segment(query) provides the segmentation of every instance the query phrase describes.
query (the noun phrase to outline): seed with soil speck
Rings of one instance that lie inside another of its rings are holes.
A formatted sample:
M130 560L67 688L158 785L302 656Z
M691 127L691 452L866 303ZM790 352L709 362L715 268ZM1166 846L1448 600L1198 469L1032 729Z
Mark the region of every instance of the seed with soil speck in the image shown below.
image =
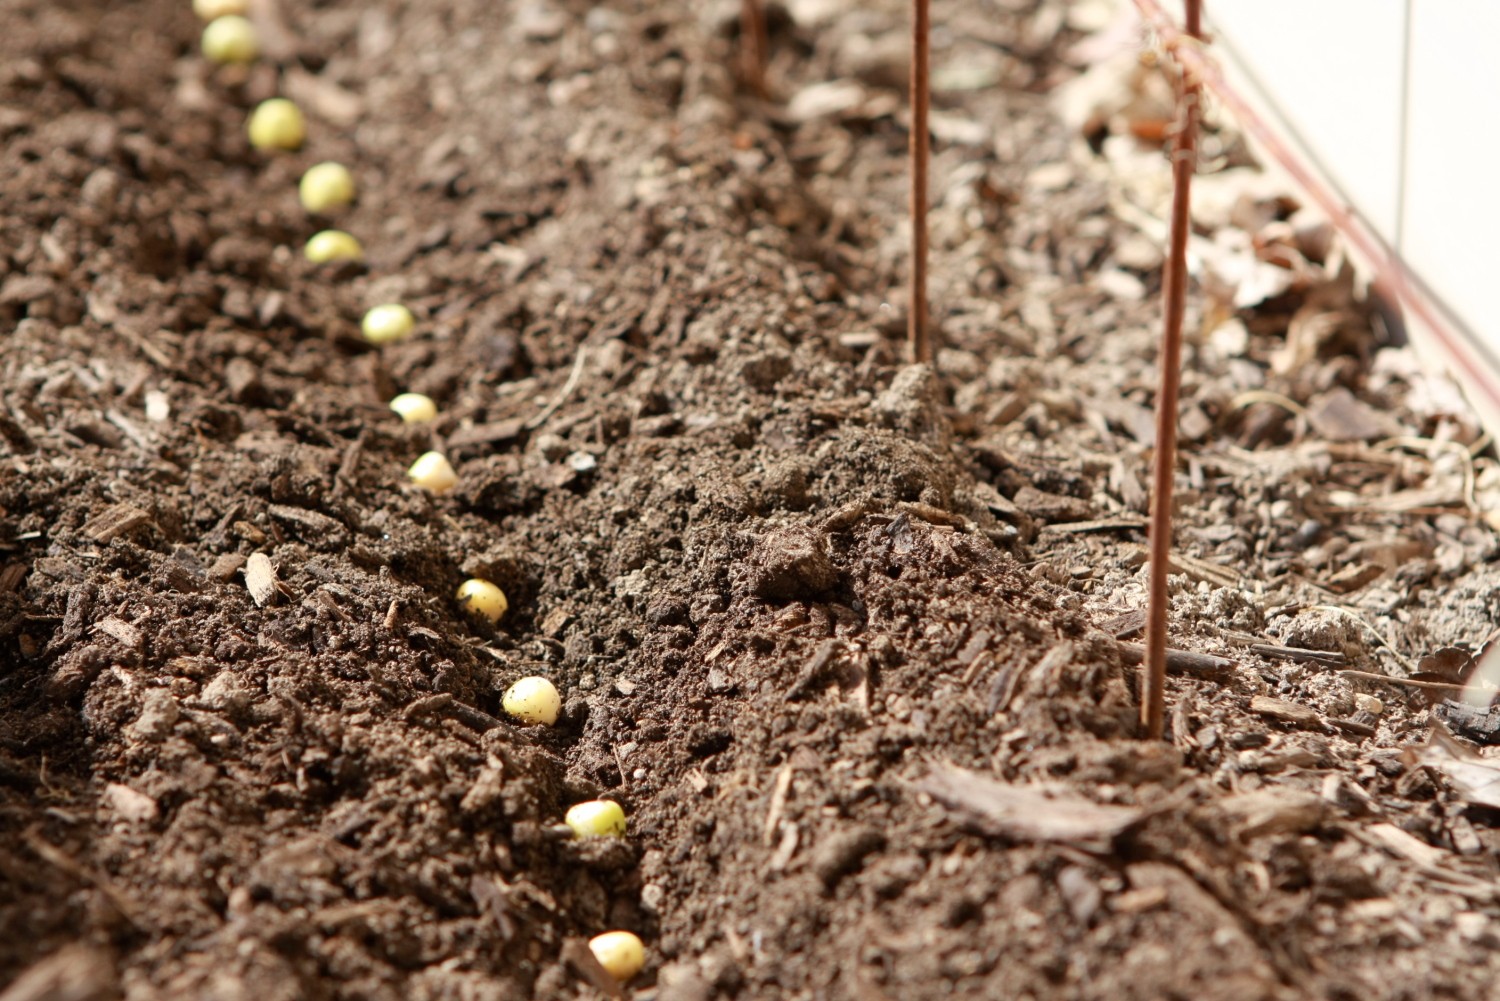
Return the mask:
M508 609L508 601L502 590L494 584L482 579L475 578L464 581L457 590L456 598L464 612L472 617L493 625L501 619Z
M626 833L627 825L624 809L616 802L604 800L579 803L570 808L565 815L565 822L578 838L605 836L623 837Z
M502 708L507 714L523 723L551 726L555 723L561 713L561 697L553 683L545 678L530 675L515 682L502 696Z
M639 937L627 931L612 931L594 937L589 942L589 949L602 967L618 981L625 982L638 974L645 964L644 945Z
M393 398L389 404L390 409L397 413L405 423L413 424L431 421L437 416L437 406L431 398L419 393L403 393Z

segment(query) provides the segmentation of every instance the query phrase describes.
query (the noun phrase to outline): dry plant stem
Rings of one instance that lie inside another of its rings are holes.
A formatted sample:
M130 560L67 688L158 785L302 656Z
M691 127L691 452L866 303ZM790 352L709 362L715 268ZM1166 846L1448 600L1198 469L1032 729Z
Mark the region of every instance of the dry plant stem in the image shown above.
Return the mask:
M741 27L742 47L741 51L742 73L746 84L757 97L766 98L768 94L766 83L766 67L768 59L768 40L765 13L760 0L742 0L741 15Z
M1141 723L1148 740L1163 737L1167 648L1168 593L1172 516L1172 498L1181 371L1181 346L1187 275L1186 256L1190 225L1190 185L1196 162L1196 137L1199 113L1199 90L1195 78L1184 72L1181 86L1178 129L1172 148L1173 194L1169 252L1164 279L1165 326L1160 355L1160 384L1156 405L1156 428L1150 527L1149 599L1141 709ZM1195 39L1201 35L1199 0L1186 0L1186 32Z
M928 201L928 168L930 156L929 119L930 93L930 0L913 0L913 45L910 82L911 126L909 143L911 166L910 210L912 233L908 330L908 336L914 362L930 363L933 354L929 331L927 291L928 237L927 215Z

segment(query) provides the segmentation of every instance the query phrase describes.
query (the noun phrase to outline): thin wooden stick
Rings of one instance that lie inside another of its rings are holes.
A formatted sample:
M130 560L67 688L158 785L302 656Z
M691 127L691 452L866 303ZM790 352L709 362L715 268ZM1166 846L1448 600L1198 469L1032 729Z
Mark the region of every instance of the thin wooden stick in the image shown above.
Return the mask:
M1150 548L1149 597L1141 707L1141 723L1147 739L1158 740L1163 737L1166 674L1172 508L1181 372L1182 334L1187 278L1186 253L1190 227L1190 186L1196 163L1196 144L1199 113L1199 85L1196 78L1185 71L1182 75L1179 106L1179 127L1173 141L1172 158L1173 191L1169 254L1164 277L1164 332L1160 355L1160 385L1156 403L1156 431L1149 536ZM1185 0L1187 36L1201 38L1201 0Z
M759 0L742 0L741 15L741 32L742 46L741 51L742 73L745 83L756 96L763 98L768 96L766 81L766 69L769 48L765 13Z
M929 330L927 290L928 240L927 210L928 206L928 170L930 155L929 120L930 94L930 0L913 0L913 36L910 85L911 125L909 144L911 181L910 210L912 233L911 249L908 336L914 362L930 363L933 353Z

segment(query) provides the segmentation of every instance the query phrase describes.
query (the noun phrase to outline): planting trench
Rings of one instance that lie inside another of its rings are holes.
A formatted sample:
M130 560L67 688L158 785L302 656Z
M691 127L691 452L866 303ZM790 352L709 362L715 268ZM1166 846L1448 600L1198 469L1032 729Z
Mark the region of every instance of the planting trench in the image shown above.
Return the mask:
M1052 113L1049 92L1078 73L1071 8L1055 3L936 4L932 301L944 345L935 371L902 366L904 8L796 3L772 20L772 105L735 92L733 19L694 4L280 3L265 60L239 75L204 65L187 3L12 3L0 34L0 323L0 980L6 997L457 998L598 997L581 940L611 927L641 933L651 958L629 991L642 998L1486 998L1496 975L1494 819L1402 751L1424 740L1431 711L1417 693L1337 672L1397 673L1441 647L1484 640L1496 615L1494 533L1464 507L1463 480L1443 454L1379 447L1384 439L1477 434L1330 276L1241 313L1243 335L1200 342L1187 383L1175 645L1227 658L1170 682L1167 744L1138 743L1126 621L1145 594L1139 562L1160 259L1118 212L1118 184ZM369 267L307 265L296 178L328 158L351 165L362 196L340 224L365 242ZM253 154L241 128L248 107L282 93L307 107L310 140L295 156ZM525 673L553 677L566 702L555 729L523 729L501 719L500 693ZM601 794L627 807L628 840L577 843L555 830L568 804ZM475 574L502 585L512 610L493 633L467 621L450 596ZM372 350L356 327L366 307L405 301L421 321L413 339ZM404 482L411 459L437 445L455 462L459 487L435 499ZM432 428L401 425L384 402L403 390L432 395L443 414ZM1054 793L1020 823L974 775ZM273 561L280 587L257 605L242 570L257 552ZM1338 667L1257 655L1248 642L1320 648ZM1311 424L1266 401L1235 408L1254 389L1307 406Z

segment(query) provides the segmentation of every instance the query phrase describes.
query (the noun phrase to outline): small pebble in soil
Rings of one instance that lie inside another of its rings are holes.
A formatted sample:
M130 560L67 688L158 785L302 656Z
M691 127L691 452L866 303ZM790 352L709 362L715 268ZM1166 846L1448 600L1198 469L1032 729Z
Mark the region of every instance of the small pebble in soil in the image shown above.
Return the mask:
M406 306L399 304L383 304L370 309L365 315L361 324L361 330L366 340L372 344L381 345L392 343L403 339L410 335L415 326L415 318Z
M211 22L219 18L227 16L244 16L249 10L249 0L193 0L193 10L200 19L206 22Z
M523 723L551 726L557 721L561 710L561 698L559 692L550 680L537 676L530 676L521 679L509 687L502 697L502 708L507 714Z
M260 103L250 115L247 125L247 134L252 145L261 150L298 150L306 139L306 121L301 109L293 102L284 98L271 98Z
M299 181L299 198L305 210L315 214L326 214L348 206L354 199L356 191L354 179L347 167L335 162L322 162L308 169Z
M487 580L473 578L463 582L456 591L456 598L464 612L471 617L494 625L502 618L508 609L508 600L500 588Z
M445 456L437 452L429 451L420 456L409 469L408 476L416 485L432 493L441 494L451 490L457 483L459 477Z
M337 230L325 230L317 233L307 241L304 251L305 258L314 263L325 263L335 261L361 261L364 255L363 247L356 238L345 232Z
M205 27L201 37L201 48L205 58L212 62L222 64L247 64L254 61L259 54L259 38L254 26L245 17L238 15L229 15L216 18Z
M619 982L628 981L643 969L645 962L644 944L639 937L628 931L610 931L594 937L589 942L589 948L600 965Z
M428 396L417 393L403 393L393 398L389 404L390 409L399 415L404 422L410 424L426 423L434 419L438 411L435 402Z
M811 868L826 887L832 888L845 876L861 867L865 858L884 847L886 842L885 835L877 829L866 825L858 825L835 832L825 839L812 853Z
M578 838L607 836L624 837L627 829L626 817L622 807L617 802L606 800L596 800L576 804L566 812L565 823Z
M1290 543L1291 547L1296 550L1302 550L1312 547L1321 539L1324 533L1324 527L1320 521L1308 519L1303 521L1291 538Z

